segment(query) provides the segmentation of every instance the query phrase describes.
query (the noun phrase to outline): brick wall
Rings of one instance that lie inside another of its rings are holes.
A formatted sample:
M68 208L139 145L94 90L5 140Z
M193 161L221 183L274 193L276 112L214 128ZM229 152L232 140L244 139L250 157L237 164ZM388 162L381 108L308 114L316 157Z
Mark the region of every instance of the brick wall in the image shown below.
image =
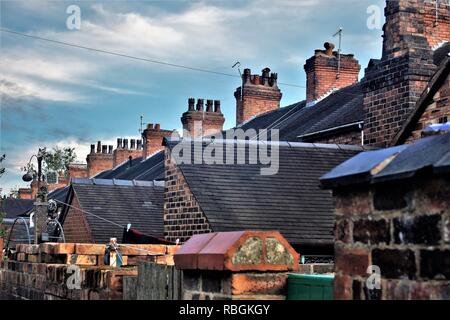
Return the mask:
M89 226L84 214L79 210L76 209L81 207L80 206L77 196L74 196L71 207L69 207L64 223L64 234L66 241L76 243L89 243L93 242Z
M316 50L314 56L308 59L304 66L307 78L306 98L308 103L315 101L327 94L330 90L344 88L357 82L360 69L360 65L353 55L349 54L340 54L340 66L338 69L338 53L335 51L333 52L334 45L328 42L324 44L326 50Z
M420 118L411 134L406 141L406 143L410 143L415 140L420 139L422 130L431 124L442 123L450 121L450 76L447 76L447 78L443 85L436 93L433 97L433 101L427 106L425 111Z
M131 140L119 138L117 140L117 148L113 152L113 167L115 167L130 159L134 159L142 156L142 140L130 139ZM127 143L130 142L130 144Z
M242 79L242 86L236 89L234 95L236 99L236 124L238 125L249 120L254 117L269 111L275 110L279 108L282 95L280 90L277 85L277 73L270 73L269 67L262 70L262 75L252 75L250 69L244 69L244 73Z
M450 299L450 186L446 177L431 179L419 178L401 183L356 188L334 191L336 221L335 230L335 275L334 293L336 299ZM379 266L381 274L381 289L368 289L365 283L369 275L366 269L371 265Z
M179 238L182 243L189 239L192 235L213 232L204 214L194 196L190 190L188 185L181 171L176 165L169 151L166 147L165 156L165 166L166 170L164 202L164 234L166 240L174 242Z
M223 271L189 270L183 270L183 299L188 300L285 300L287 292L287 273L281 272L263 272L265 273L251 272L235 273Z
M70 178L87 178L88 176L87 166L84 164L69 164L68 169Z
M165 130L160 128L160 124L154 125L150 123L142 133L143 141L143 152L142 156L147 159L151 155L159 151L163 150L162 142L164 137L169 137L174 132L171 130Z
M173 254L177 251L177 246L153 245L130 245L119 247L124 263L121 268L104 265L105 245L100 245L76 243L66 243L62 244L50 243L46 243L38 245L17 245L15 254L8 256L9 260L0 264L0 299L45 300L122 300L125 294L124 289L124 278L137 278L138 270L136 266L140 263L151 263L167 265L173 265ZM74 271L69 269L71 265L79 266L81 283L79 289L67 287L68 280ZM130 296L130 291L138 289L129 287L126 294ZM147 251L153 254L148 256Z
M385 9L386 21L384 28L383 52L381 61L372 61L366 70L365 79L363 83L365 116L365 143L377 146L386 146L400 129L402 125L411 112L436 69L433 63L431 47L435 44L445 40L449 41L449 17L448 8L442 3L439 10L439 19L438 24L432 26L430 20L435 14L434 5L427 2L416 0L399 0L393 1L389 0Z
M97 148L95 151L95 145L92 144L90 152L87 156L86 160L87 162L87 171L88 177L92 177L99 173L103 171L113 169L113 147L111 146L102 145L100 140L97 143Z
M194 138L212 134L222 131L225 119L221 111L220 102L219 100L206 100L206 111L204 104L204 99L198 99L195 107L194 108L195 99L189 97L188 104L188 111L183 113L181 120L184 130L188 132L190 137Z

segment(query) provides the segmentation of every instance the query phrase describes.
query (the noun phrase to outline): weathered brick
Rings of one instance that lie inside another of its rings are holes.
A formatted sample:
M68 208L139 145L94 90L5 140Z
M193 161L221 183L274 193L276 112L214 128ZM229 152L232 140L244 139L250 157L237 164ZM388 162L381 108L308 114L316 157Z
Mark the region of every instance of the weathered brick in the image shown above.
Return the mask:
M352 241L352 230L353 224L351 220L352 219L342 217L342 218L337 217L334 229L335 231L335 240L344 242L345 243L351 243Z
M336 272L341 272L347 275L367 275L367 269L370 264L370 253L368 249L360 247L348 248L337 246L335 249L335 266Z
M413 251L408 249L403 250L395 249L373 249L372 252L372 261L373 265L377 265L380 269L382 277L387 278L397 279L406 277L410 279L416 279L416 273L415 256Z
M434 245L438 244L441 239L440 225L441 217L440 215L431 215L427 216L423 216L409 217L397 218L393 220L395 244L419 244Z
M379 220L373 220L361 219L353 222L353 238L355 242L360 242L373 245L383 243L389 244L390 240L390 228L389 221L383 219Z
M338 273L335 276L333 284L333 289L334 299L339 300L351 300L353 296L352 293L352 278L349 276Z
M76 254L89 255L104 255L106 250L106 246L101 244L85 244L77 243L75 247L75 252Z
M54 246L53 253L58 254L70 254L74 253L75 248L75 244L73 243L59 243Z
M403 186L400 188L391 188L381 187L376 189L373 196L374 200L374 208L381 211L390 210L402 209L407 207L411 205L410 201L412 196L411 192L408 190L407 186Z
M119 252L124 255L129 255L136 256L143 255L143 256L151 254L159 254L163 255L166 253L167 249L168 248L164 245L150 244L135 244L131 245L123 245L119 246Z
M450 250L420 250L420 276L424 278L433 279L450 279Z
M66 260L66 264L85 265L96 265L97 263L97 256L95 255L90 255L72 254L68 254Z
M336 192L334 195L334 203L336 214L341 215L366 214L371 213L372 209L372 205L371 198L370 194L366 191L353 191L351 192Z

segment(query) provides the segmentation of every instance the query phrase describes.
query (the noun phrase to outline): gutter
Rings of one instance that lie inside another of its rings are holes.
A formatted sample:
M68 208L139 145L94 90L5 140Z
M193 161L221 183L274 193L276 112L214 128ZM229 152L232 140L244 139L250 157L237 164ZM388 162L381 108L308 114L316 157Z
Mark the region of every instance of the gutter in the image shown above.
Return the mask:
M363 124L363 121L360 121L356 122L339 126L323 130L318 131L311 133L306 134L297 136L297 138L303 138L318 135L334 131L341 129L348 128L354 126L359 126Z

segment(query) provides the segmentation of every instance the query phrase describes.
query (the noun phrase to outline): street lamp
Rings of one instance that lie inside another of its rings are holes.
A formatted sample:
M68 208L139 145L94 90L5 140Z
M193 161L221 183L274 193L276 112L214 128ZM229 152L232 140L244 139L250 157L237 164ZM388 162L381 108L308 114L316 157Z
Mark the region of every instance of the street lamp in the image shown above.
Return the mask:
M33 157L36 157L38 164L38 168L37 177L38 181L36 199L34 203L35 221L35 236L34 243L38 244L41 242L47 241L49 235L44 231L46 231L47 217L48 206L47 199L47 187L45 179L43 179L42 174L42 162L46 153L46 148L39 148L38 154L31 156L27 166L28 168ZM23 181L28 182L33 181L33 176L29 169L22 177ZM44 184L40 185L43 180Z

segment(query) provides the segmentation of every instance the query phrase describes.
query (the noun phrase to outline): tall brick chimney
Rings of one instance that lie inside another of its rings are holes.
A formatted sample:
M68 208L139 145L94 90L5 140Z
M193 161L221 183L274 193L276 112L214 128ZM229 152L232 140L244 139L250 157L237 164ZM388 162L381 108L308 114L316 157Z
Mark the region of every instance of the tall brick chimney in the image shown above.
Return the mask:
M119 165L125 161L132 159L137 158L142 156L142 140L130 139L131 140L121 138L117 138L117 146L113 153L113 167ZM128 141L130 142L128 145Z
M280 108L280 102L282 94L277 85L277 73L271 73L269 68L262 69L262 75L252 75L250 69L245 69L242 78L242 85L236 89L234 95L236 99L236 124L239 125L260 114Z
M89 152L86 159L87 163L87 174L89 178L90 178L103 171L108 170L113 168L113 153L112 146L102 145L100 140L97 143L97 149L95 149L95 145L91 144L90 154Z
M87 178L88 176L88 174L87 165L85 164L72 163L68 165L69 178Z
M172 134L173 130L165 130L160 128L160 124L154 124L149 123L146 129L142 132L143 144L142 156L147 159L151 155L163 149L162 143L164 137L168 137Z
M334 48L334 44L327 42L324 44L325 50L315 50L315 54L305 62L304 68L307 78L306 100L309 105L311 105L329 92L354 84L358 81L358 75L361 67L352 54L338 54L338 52L333 50Z
M206 100L206 111L204 104L204 99L198 99L195 106L195 98L188 98L188 111L184 112L181 118L181 121L183 125L183 129L189 133L190 137L194 138L219 132L223 130L223 126L225 119L221 111L220 102L219 100Z
M382 60L371 60L365 72L365 78L363 84L365 116L364 128L365 144L382 147L387 146L410 114L421 94L425 89L436 68L432 59L432 44L436 44L449 39L449 30L450 17L448 9L444 3L439 4L436 18L435 4L419 0L388 0L385 10L386 21L384 27Z

